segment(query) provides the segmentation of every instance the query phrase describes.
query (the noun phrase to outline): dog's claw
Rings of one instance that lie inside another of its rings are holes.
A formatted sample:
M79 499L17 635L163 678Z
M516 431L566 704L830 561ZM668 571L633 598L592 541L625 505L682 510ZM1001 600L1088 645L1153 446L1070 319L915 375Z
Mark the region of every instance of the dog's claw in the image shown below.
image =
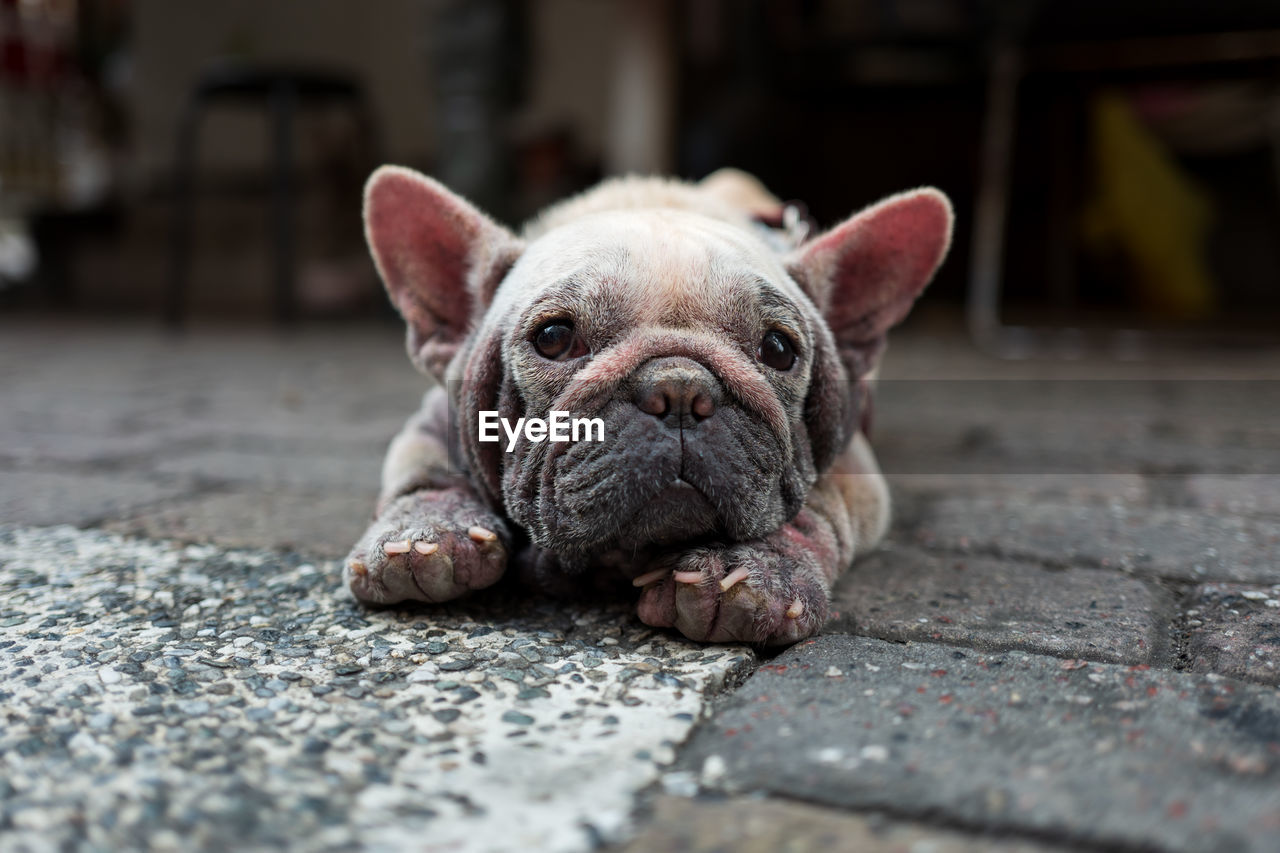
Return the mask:
M636 577L631 581L634 587L643 587L666 576L670 573L668 569L663 568L651 571Z
M470 526L467 532L470 538L478 543L487 543L497 541L497 534L492 531L482 527L476 526Z
M675 555L664 555L660 564L670 576L648 571L636 579L637 586L643 585L637 604L637 613L643 623L656 627L672 627L693 640L715 642L747 642L773 646L792 643L817 632L828 615L829 590L819 564L808 553L791 552L789 539L778 545L768 541L721 546L696 547Z
M750 573L747 567L739 567L728 574L720 581L719 585L722 592L726 592L739 582L747 578Z
M507 568L506 524L466 494L422 491L400 496L382 506L379 515L346 558L344 573L350 591L361 601L382 605L408 601L445 602L497 583ZM476 539L476 531L482 531L488 536Z

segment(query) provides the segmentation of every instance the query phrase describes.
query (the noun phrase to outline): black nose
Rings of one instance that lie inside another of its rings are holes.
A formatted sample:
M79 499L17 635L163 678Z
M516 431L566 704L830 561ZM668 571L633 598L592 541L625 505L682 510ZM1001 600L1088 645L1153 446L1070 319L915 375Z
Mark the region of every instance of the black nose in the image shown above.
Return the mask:
M662 419L672 426L691 427L713 415L717 405L716 381L704 367L688 360L665 360L661 363L655 364L640 377L636 387L635 404L641 411Z

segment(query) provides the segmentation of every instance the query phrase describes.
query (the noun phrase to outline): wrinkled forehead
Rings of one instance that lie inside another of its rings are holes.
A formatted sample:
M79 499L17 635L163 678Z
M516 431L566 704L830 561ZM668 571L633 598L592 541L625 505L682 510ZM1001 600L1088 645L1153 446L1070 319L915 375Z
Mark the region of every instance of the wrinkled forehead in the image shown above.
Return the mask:
M511 272L496 299L524 303L569 287L588 298L596 288L624 294L637 320L665 324L718 320L749 293L777 294L795 302L803 298L775 255L759 237L740 227L702 215L680 211L615 211L573 221L544 235L529 246Z

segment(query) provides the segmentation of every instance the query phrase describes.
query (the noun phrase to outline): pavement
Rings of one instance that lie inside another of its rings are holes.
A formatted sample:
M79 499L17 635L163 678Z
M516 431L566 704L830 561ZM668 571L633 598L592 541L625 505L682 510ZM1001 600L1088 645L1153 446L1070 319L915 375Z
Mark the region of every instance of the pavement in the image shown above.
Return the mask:
M1280 850L1280 353L1247 350L1157 354L1140 363L1103 360L998 362L973 351L951 327L913 326L893 342L880 385L873 437L897 507L890 539L839 582L826 632L780 653L692 642L638 623L626 602L546 600L509 585L449 606L365 609L340 588L338 563L370 517L383 449L424 391L393 326L311 326L292 331L198 328L178 338L151 327L5 317L0 327L0 849L20 851L138 849L777 851Z

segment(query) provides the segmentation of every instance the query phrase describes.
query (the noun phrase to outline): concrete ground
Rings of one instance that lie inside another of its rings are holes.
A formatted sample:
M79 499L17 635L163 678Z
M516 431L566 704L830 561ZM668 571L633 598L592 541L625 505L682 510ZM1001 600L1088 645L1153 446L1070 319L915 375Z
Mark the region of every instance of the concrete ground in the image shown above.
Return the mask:
M0 841L4 850L125 849L731 850L1280 850L1280 355L1247 351L1163 356L1148 362L993 362L973 352L955 332L918 326L897 338L883 373L873 436L898 507L890 540L843 578L825 634L774 656L737 646L701 646L639 624L624 603L555 602L507 588L452 606L366 610L340 589L337 564L370 516L382 450L423 391L392 326L287 332L198 330L176 339L152 329L8 319L0 323Z

